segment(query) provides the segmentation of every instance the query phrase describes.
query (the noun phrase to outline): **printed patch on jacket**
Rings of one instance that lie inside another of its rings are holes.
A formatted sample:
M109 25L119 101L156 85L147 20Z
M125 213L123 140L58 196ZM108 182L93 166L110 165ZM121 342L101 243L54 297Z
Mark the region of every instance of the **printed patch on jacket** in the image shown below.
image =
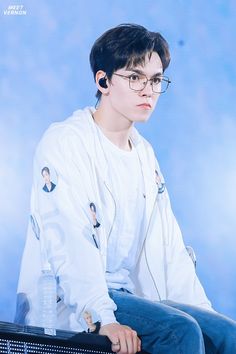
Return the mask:
M45 166L41 169L42 183L42 190L47 193L51 193L55 189L57 181L57 176L55 170L52 168L47 167L49 166Z
M158 193L160 194L164 192L165 188L165 183L162 182L161 179L160 175L158 173L156 169L155 172L155 180L158 187Z
M83 317L81 321L82 326L88 334L89 333L93 333L95 334L99 332L101 326L101 322L99 317L94 310L87 310L83 312Z
M32 229L34 234L39 241L40 238L40 228L37 221L36 217L34 215L30 215L30 220Z
M98 228L100 225L100 224L97 219L96 211L96 207L94 203L92 202L91 201L90 205L89 205L92 218L93 226L94 228Z

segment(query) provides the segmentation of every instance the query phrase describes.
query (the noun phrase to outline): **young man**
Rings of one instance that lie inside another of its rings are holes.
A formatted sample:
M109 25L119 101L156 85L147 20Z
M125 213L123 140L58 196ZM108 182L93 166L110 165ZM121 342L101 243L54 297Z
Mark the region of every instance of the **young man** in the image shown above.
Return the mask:
M231 354L236 352L236 323L214 311L196 275L193 263L186 251L178 225L172 212L163 177L151 146L134 128L134 122L147 122L162 92L166 91L170 81L164 74L170 60L168 44L160 34L151 32L139 25L123 24L105 32L95 43L90 54L90 61L97 87L98 109L88 108L77 111L64 122L52 124L43 136L36 153L34 167L34 179L31 206L31 218L34 222L30 225L23 258L18 290L17 322L38 325L37 298L37 283L42 269L50 267L58 281L58 311L57 328L83 331L86 326L84 314L93 312L93 321L99 325L99 333L110 337L113 352L132 354L142 349L150 353L192 354L217 353ZM41 171L47 167L54 178L55 189L45 194Z

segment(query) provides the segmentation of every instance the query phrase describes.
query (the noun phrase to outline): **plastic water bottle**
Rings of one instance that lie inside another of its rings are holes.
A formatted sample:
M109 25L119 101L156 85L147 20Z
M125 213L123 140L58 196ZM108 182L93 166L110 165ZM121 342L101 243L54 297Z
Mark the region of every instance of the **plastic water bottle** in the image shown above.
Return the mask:
M50 335L56 335L56 330L57 308L57 301L56 280L51 270L42 270L42 273L39 279L38 284L39 305L38 310L39 308L39 318L40 326L44 328L44 333Z

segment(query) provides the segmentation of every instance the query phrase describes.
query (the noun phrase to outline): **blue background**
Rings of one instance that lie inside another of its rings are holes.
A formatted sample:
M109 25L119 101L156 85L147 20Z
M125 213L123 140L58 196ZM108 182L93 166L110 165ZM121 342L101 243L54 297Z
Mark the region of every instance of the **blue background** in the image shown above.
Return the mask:
M93 1L85 0L41 0L18 3L0 2L0 120L0 186L0 320L11 321L15 310L15 297L21 257L27 228L32 177L32 161L35 148L43 132L51 122L65 119L75 109L95 104L95 87L88 60L89 50L95 39L108 28L124 22L133 22L161 32L170 44L172 59L170 67L166 73L173 80L169 91L160 98L157 108L150 121L137 127L153 145L159 160L170 194L173 208L182 230L185 242L193 246L198 258L197 272L215 309L236 319L236 253L236 166L235 162L236 142L236 25L236 4L234 0L147 0L143 1L105 0ZM3 13L12 4L24 5L25 16L8 16Z

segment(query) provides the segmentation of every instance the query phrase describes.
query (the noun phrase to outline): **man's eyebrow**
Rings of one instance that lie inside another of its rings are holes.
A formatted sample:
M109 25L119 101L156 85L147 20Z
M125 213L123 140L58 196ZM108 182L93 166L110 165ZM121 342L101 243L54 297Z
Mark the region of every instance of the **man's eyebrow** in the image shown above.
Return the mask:
M131 71L141 75L147 75L141 70L133 68L128 68L130 69L126 69L126 71ZM152 75L152 77L159 76L163 74L162 70L160 69L159 71Z

